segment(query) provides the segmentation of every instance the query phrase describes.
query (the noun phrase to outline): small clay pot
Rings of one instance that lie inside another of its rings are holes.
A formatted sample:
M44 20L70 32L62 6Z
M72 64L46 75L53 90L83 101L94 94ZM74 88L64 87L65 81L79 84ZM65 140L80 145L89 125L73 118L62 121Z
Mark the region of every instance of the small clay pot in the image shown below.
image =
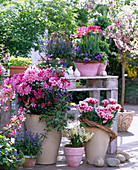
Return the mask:
M24 168L33 168L35 166L36 162L36 156L24 156L25 160L25 163L23 165Z

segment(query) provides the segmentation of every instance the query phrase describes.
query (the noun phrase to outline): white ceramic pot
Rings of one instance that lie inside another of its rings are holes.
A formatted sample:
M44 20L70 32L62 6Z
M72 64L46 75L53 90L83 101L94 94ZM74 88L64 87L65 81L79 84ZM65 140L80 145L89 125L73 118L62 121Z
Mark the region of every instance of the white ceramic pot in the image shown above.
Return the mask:
M48 133L47 138L45 138L42 144L42 154L40 154L37 156L37 160L36 163L39 164L55 164L57 159L59 148L61 140L61 133L58 133L56 130L52 129ZM30 131L36 133L45 133L44 130L45 128L46 130L46 126L44 122L40 122L39 119L39 115L32 115L26 114L26 123L27 131Z
M94 132L94 135L90 141L85 144L85 148L86 162L89 164L94 164L94 161L98 158L103 158L104 160L107 151L110 139L109 133L108 133L103 130L99 128L97 128L85 127L87 132Z
M129 128L132 122L133 118L134 114L135 116L135 111L127 110L123 111L125 112L118 112L118 131L127 131Z

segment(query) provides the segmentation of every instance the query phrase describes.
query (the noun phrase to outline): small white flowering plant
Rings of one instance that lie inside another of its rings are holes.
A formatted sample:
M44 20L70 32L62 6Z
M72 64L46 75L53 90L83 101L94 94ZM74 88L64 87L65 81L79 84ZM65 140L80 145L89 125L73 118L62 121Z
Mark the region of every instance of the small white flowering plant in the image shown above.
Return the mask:
M85 128L80 125L74 125L74 127L70 128L68 128L68 127L63 130L63 136L70 140L70 143L64 146L69 147L82 147L85 145L83 144L87 142L93 137L94 133L92 132L86 132Z

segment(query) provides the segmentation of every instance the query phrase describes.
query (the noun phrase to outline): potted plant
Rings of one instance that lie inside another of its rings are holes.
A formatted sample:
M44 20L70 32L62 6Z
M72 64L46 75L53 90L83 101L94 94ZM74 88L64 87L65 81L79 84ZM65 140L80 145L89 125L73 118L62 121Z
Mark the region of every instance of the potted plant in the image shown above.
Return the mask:
M118 113L118 130L121 131L127 131L130 126L131 122L132 122L135 111L128 110L124 110L124 106L125 86L125 65L126 63L130 58L135 59L138 54L137 45L137 21L135 11L135 5L129 6L129 11L130 12L126 13L126 9L128 9L128 6L123 3L122 6L118 6L117 10L114 10L117 8L111 8L110 13L109 13L112 19L112 24L108 26L105 30L103 34L107 37L105 38L112 38L116 45L118 49L118 53L116 54L118 58L118 62L119 60L122 64L122 86L121 105L121 112Z
M56 163L57 156L60 143L61 139L61 129L67 125L67 121L72 115L66 113L69 108L69 104L71 101L72 96L67 92L66 88L70 87L70 82L65 78L63 78L64 74L63 70L51 69L53 68L42 69L32 66L27 69L23 74L19 74L15 75L9 79L8 79L6 83L7 85L11 84L14 90L18 96L19 105L27 109L26 120L26 124L27 130L37 133L46 133L46 137L42 144L43 149L42 154L37 156L37 164L52 164Z
M32 62L31 63L31 58L26 58L20 57L18 56L17 58L13 56L11 56L8 61L8 65L10 69L10 76L11 78L14 74L23 73L28 67Z
M107 62L107 57L109 57L105 54L107 53L101 52L99 40L99 38L98 37L100 32L102 31L99 26L89 26L85 27L79 27L76 29L80 32L76 36L80 39L77 39L75 44L76 48L75 51L76 53L73 59L75 67L80 71L82 77L83 76L95 76L97 75L100 64L100 62L103 62L106 66ZM104 67L104 70L100 70L103 71L106 69Z
M15 152L16 152L15 146L14 148L12 142L4 136L1 136L0 134L0 169L7 170L9 169L10 170L13 168L17 168L21 167L24 162L24 159L22 154L20 154L16 156Z
M80 122L84 124L87 131L90 132L94 132L94 136L91 140L90 142L86 143L85 147L86 159L87 163L92 164L93 164L96 159L102 157L104 160L110 139L111 141L117 137L117 134L115 133L111 130L111 126L119 108L119 105L116 105L116 101L115 99L103 100L102 103L103 106L97 106L98 100L90 97L91 98L87 98L84 100L79 102L79 104L75 106L78 110L80 112L80 116L79 118Z
M71 65L72 61L72 57L74 56L74 49L71 39L64 33L58 32L54 32L50 38L49 36L49 39L48 44L46 49L46 53L48 56L49 57L53 59L59 58L61 61L60 65L64 66L62 67L66 67L70 65Z
M94 133L90 132L86 132L85 128L84 127L80 127L80 125L75 125L75 126L70 129L71 128L65 128L63 132L63 135L69 139L70 141L70 143L65 145L64 150L65 156L69 166L75 167L79 166L82 159L82 158L84 151L84 143L85 143L90 140L93 136Z
M44 139L44 134L40 134L36 133L37 134L30 132L26 131L24 132L18 132L15 137L15 143L14 145L17 150L17 152L21 152L20 151L24 154L25 161L23 165L23 167L28 168L33 168L35 166L37 155L42 153L41 148L42 150L42 143Z

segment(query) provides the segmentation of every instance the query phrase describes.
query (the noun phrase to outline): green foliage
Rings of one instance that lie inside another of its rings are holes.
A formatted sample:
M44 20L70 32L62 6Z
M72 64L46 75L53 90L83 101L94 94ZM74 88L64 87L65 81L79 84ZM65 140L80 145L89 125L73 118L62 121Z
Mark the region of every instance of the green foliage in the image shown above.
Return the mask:
M94 22L95 25L100 26L100 27L103 31L107 26L109 26L111 22L107 16L99 16L101 15L97 16L96 20Z
M6 3L10 6L1 9L0 18L0 44L4 44L7 49L11 55L27 57L28 53L32 50L30 49L33 48L38 51L39 45L39 36L44 34L44 33L46 26L46 19L45 15L46 15L44 8L44 4L41 0L29 1L25 0L23 3L12 1L12 3Z
M89 10L88 12L87 7L86 9L84 4L83 6L79 0L71 0L71 3L73 7L73 11L75 14L75 21L78 27L79 26L86 26L89 18Z
M12 146L12 143L5 137L0 135L0 165L4 165L6 170L9 167L17 168L21 167L21 166L24 162L23 155L19 155L17 156L13 153L17 150Z
M99 46L100 50L104 52L108 55L111 54L108 43L105 41L99 41Z
M15 58L14 56L11 56L8 63L9 66L29 66L32 62L31 63L31 58L27 58L19 57Z
M4 45L2 44L0 44L0 62L5 68L5 70L8 66L8 60L7 51Z
M46 126L46 127L51 128L51 127L55 129L56 131L60 132L60 130L67 126L67 122L69 119L74 120L74 115L72 114L67 114L67 109L69 109L69 106L66 101L68 97L69 96L62 95L62 99L61 103L58 104L54 106L56 107L49 109L51 110L46 111L46 113L45 114L41 114L40 116L40 120L45 122Z
M72 8L71 4L66 1L60 0L53 0L48 2L46 7L45 10L47 18L47 23L46 28L48 29L49 33L50 34L56 31L59 31L67 33L69 35L75 30L76 26L75 19L75 15Z

